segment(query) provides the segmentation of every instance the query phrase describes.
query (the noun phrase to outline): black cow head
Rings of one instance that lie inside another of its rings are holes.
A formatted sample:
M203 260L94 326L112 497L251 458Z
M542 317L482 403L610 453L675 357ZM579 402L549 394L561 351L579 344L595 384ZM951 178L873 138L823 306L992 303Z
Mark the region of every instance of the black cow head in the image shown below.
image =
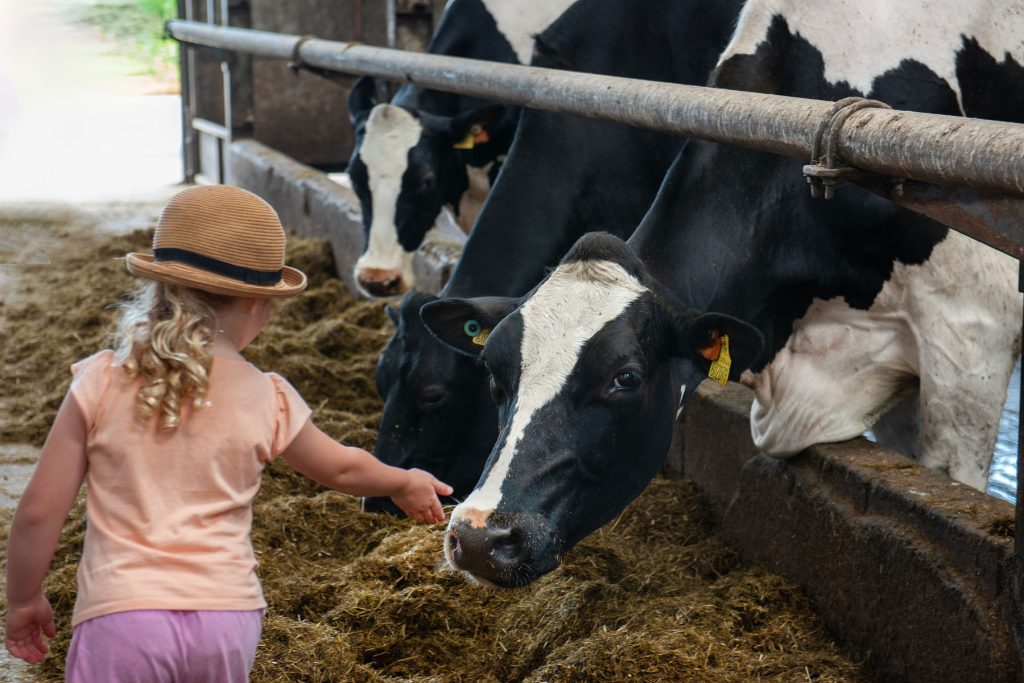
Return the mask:
M378 361L376 379L378 392L385 402L375 452L376 457L389 465L420 468L430 472L454 488L453 496L456 503L469 494L477 480L497 435L497 416L487 388L485 371L473 358L452 353L429 333L420 320L419 312L422 305L438 300L430 294L412 293L406 296L399 308L387 308L397 330ZM365 509L399 512L387 499L371 498L365 500Z
M355 280L367 296L397 296L415 287L411 258L436 222L443 206L450 205L457 212L460 199L469 187L466 165L472 161L474 148L488 144L490 128L503 118L505 108L500 105L487 106L449 117L376 101L374 79L365 77L358 80L350 94L348 104L351 120L355 129L355 144L348 171L362 209L366 246L355 267Z
M465 355L480 357L492 376L491 391L498 410L500 432L475 491L453 511L444 548L450 563L477 578L503 587L523 586L557 566L563 553L623 510L653 478L668 450L678 391L672 380L672 363L679 360L708 375L715 354L731 380L754 362L764 346L761 334L752 326L725 315L687 310L645 273L644 267L625 243L607 234L591 233L581 238L554 272L524 299L446 299L425 305L420 313L426 325L440 340ZM723 348L731 355L731 367L724 365Z

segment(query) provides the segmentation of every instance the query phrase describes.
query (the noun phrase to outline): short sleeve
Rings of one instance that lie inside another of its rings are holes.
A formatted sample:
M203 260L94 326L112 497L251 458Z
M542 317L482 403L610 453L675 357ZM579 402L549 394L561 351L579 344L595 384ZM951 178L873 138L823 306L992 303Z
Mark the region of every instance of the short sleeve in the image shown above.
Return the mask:
M275 432L270 457L275 457L288 448L291 443L305 425L311 414L311 410L295 388L285 379L275 373L267 373L274 385L275 393Z
M110 382L110 368L114 359L114 353L110 350L104 350L75 363L70 367L73 377L69 391L75 400L83 414L90 429L94 426L100 411L100 407L103 396Z

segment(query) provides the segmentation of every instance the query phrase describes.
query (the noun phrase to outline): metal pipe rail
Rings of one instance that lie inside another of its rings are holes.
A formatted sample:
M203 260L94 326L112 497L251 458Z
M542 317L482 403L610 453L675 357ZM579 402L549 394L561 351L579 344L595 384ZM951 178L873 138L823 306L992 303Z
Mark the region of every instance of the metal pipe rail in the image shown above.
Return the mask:
M695 137L809 160L816 130L833 106L830 102L623 78L425 54L255 30L217 27L187 20L171 20L166 28L174 38L187 43L297 61L305 65L350 74L367 75L534 108L614 121L667 133ZM864 109L853 114L840 133L837 150L844 161L866 171L944 185L966 186L979 190L1024 197L1024 125L958 117L880 109Z

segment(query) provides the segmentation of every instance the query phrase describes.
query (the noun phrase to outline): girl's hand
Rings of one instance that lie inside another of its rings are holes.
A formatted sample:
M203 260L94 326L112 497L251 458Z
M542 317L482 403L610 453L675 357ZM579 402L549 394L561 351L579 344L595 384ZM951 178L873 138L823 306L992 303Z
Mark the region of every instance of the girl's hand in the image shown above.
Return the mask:
M444 515L438 495L450 495L453 491L452 487L443 483L427 472L414 468L406 471L407 481L398 493L392 496L392 501L410 517L421 523L438 523L446 521Z
M31 664L37 664L43 660L49 648L42 636L52 638L56 635L52 609L47 599L41 594L29 602L9 608L6 632L6 647L10 654Z

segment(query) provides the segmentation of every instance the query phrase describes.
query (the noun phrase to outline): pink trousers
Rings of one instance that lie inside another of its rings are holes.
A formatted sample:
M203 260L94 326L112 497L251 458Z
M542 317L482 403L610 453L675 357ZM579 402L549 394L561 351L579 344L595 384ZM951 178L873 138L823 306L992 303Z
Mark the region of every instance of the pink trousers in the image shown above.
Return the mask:
M263 610L243 611L190 611L144 610L111 614L82 622L75 628L66 663L66 683L248 683L261 633Z

